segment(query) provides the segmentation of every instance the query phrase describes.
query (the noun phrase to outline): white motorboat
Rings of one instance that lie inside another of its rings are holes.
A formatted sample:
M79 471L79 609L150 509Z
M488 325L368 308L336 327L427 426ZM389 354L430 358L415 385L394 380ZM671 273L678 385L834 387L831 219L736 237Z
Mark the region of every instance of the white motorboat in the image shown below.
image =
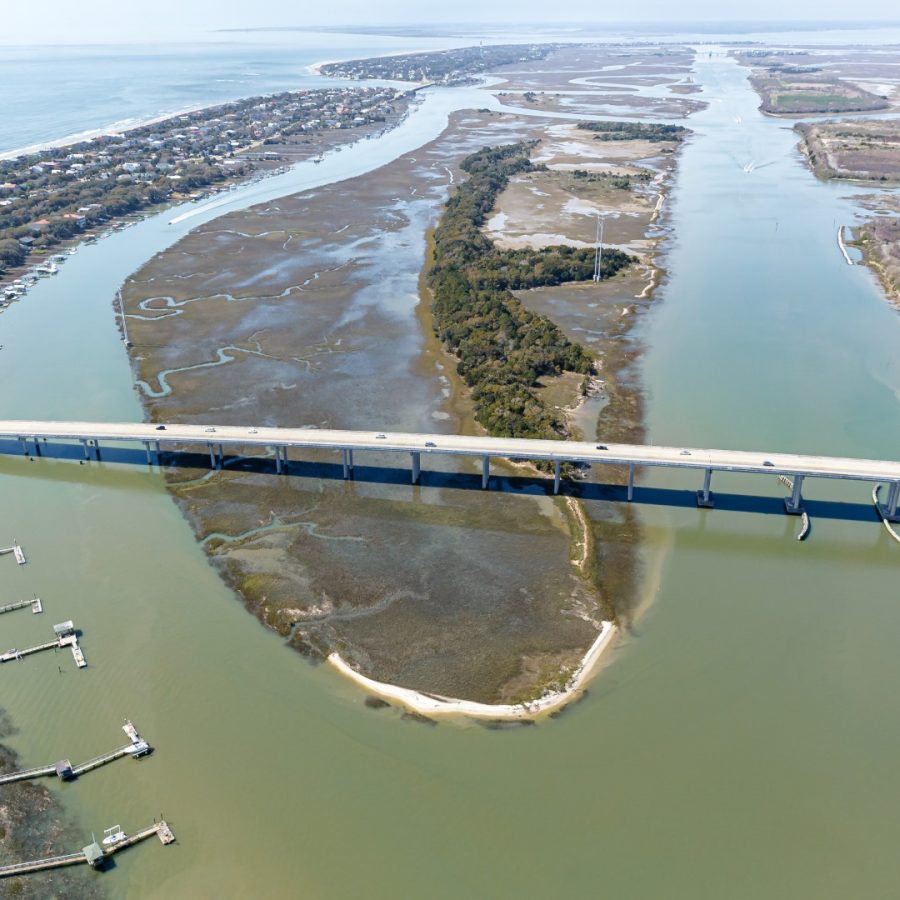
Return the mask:
M104 830L103 846L109 846L117 843L123 840L128 836L126 834L119 825L116 825Z

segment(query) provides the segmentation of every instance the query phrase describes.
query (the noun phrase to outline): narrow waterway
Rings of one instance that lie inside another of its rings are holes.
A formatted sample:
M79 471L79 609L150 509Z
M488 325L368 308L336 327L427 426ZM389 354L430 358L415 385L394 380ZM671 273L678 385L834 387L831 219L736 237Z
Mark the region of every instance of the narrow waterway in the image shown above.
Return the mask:
M179 837L173 848L150 844L125 854L102 879L112 897L537 897L606 894L617 897L884 897L895 891L900 817L894 799L900 724L893 712L898 663L897 547L873 520L817 519L807 544L794 541L796 521L774 514L645 507L648 609L583 701L559 719L533 728L491 731L475 725L430 727L364 708L360 693L325 667L313 667L252 621L213 572L157 476L141 470L0 457L5 531L26 547L28 566L0 558L0 584L9 602L37 591L46 614L12 613L2 622L5 646L45 640L53 622L74 618L90 667L78 673L65 653L2 667L2 702L22 731L11 741L26 764L85 758L121 743L121 717L130 716L158 751L148 761L121 761L58 789L87 832L118 823L132 831L164 812ZM864 269L846 266L835 243L835 222L849 221L848 189L817 183L802 165L788 123L761 117L744 71L722 56L700 58L696 75L712 105L688 123L697 132L684 154L670 213L675 233L662 300L643 328L650 435L659 441L890 457L900 438L899 320ZM56 284L44 283L2 316L2 416L135 418L141 415L110 311L112 292L151 252L226 208L219 206L170 227L171 215L149 220L76 255ZM429 138L461 97L447 92L391 137L333 155L305 176L323 183L381 163ZM240 206L308 185L294 173L232 194ZM865 488L812 485L806 494L866 501ZM759 481L732 478L715 489L759 491Z

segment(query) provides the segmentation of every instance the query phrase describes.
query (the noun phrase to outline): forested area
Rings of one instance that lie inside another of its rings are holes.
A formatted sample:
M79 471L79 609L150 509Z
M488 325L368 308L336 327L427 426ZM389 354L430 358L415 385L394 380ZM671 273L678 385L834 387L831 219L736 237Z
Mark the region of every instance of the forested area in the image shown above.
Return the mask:
M555 439L564 435L564 422L557 412L548 408L536 393L539 378L572 371L587 375L595 371L592 357L583 347L568 340L551 320L528 311L511 292L515 290L591 279L594 271L594 250L564 246L506 251L498 248L479 230L511 176L535 168L528 158L534 141L478 150L463 161L462 168L469 177L451 196L434 235L434 262L428 274L436 334L459 359L458 372L472 389L477 420L493 435ZM609 250L602 255L601 278L608 278L636 260L621 251Z
M594 140L609 141L642 140L652 142L674 141L679 142L685 138L689 130L683 126L670 124L631 122L623 121L613 122L591 122L578 125L580 129L595 132Z

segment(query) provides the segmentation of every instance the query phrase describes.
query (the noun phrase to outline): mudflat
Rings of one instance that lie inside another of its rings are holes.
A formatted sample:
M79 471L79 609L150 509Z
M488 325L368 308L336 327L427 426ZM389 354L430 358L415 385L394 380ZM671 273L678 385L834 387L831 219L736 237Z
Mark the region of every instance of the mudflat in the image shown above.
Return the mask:
M546 481L526 466L496 465L490 492L480 491L480 473L465 463L423 456L422 486L410 486L409 459L356 460L356 480L343 481L339 457L305 454L281 477L263 455L227 459L223 469L201 474L172 460L166 472L172 492L213 562L259 620L280 633L297 649L321 658L334 651L367 677L426 692L490 703L526 701L558 688L594 642L604 619L627 617L635 598L637 522L627 506L611 503L587 520L576 499L549 496ZM557 154L557 123L487 112L456 114L440 138L372 174L224 216L196 230L134 274L122 288L138 388L150 418L186 421L440 432L470 432L478 428L454 361L433 336L422 272L428 257L427 235L453 186L463 177L458 162L481 146L538 139L537 153ZM633 436L642 427L637 387L616 374L630 364L623 336L654 278L650 243L644 245L644 263L605 284L566 288L570 304L595 322L597 336L588 346L603 362L603 380L583 398L573 378L546 385L577 431L591 432L591 418L628 412L618 425ZM653 216L650 194L607 191L588 179L579 198L575 175L561 175L568 180L552 204L582 202L610 212L609 241L638 245ZM596 145L596 153L617 155L611 164L640 176L661 147ZM667 160L652 177L666 176L672 167ZM551 299L554 288L534 295Z

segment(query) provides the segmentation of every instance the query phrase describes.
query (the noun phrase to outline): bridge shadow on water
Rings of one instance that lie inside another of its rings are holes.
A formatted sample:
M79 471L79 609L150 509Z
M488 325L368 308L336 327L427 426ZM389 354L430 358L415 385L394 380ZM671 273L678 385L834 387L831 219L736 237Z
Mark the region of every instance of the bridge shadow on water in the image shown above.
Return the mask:
M804 498L804 506L812 519L878 523L880 519L871 502L831 501ZM783 494L776 496L731 493L713 490L715 510L785 517ZM40 442L40 454L34 453L34 442L30 440L28 457L38 463L43 459L73 461L77 466L64 474L54 467L53 477L76 483L83 477L77 464L92 467L98 465L91 447L91 459L86 462L81 444ZM428 459L447 459L423 453L419 490L444 489L483 492L481 474L427 469ZM655 487L634 485L633 503L645 506L697 509L696 489ZM552 496L553 476L491 474L489 489L528 496ZM626 484L611 484L563 479L560 493L586 501L627 502ZM410 467L394 465L371 466L356 463L349 482L411 486ZM277 477L323 481L345 481L341 463L291 459L286 474ZM194 469L205 475L211 471L209 452L163 450L160 461L163 468ZM275 475L274 455L226 456L223 461L225 470ZM101 463L114 463L148 468L146 453L143 448L100 445ZM21 445L16 441L0 440L0 456L24 457ZM43 477L42 467L35 466L32 471L18 472L20 476ZM402 454L386 451L385 455L394 459ZM697 488L702 480L702 472L698 471Z

